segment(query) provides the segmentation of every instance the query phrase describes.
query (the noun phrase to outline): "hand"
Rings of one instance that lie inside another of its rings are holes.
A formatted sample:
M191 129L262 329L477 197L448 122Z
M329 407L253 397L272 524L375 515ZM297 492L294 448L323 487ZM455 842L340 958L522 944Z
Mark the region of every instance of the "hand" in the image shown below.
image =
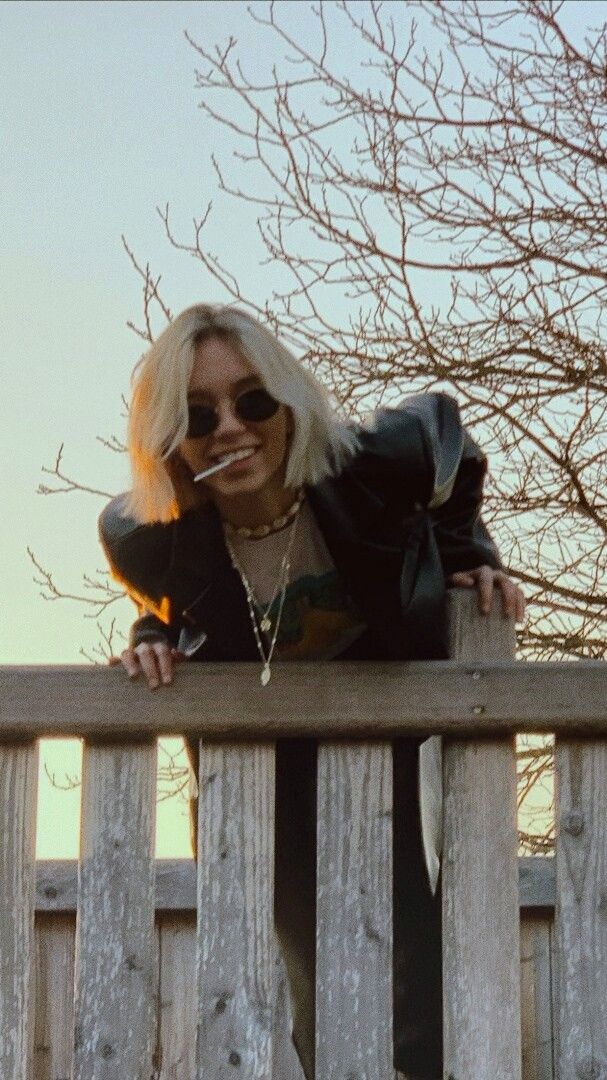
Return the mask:
M121 662L132 680L142 671L147 678L150 689L155 689L162 684L168 685L172 683L174 666L186 658L185 654L175 648L170 646L168 640L159 640L141 643L134 648L126 648L119 657L115 656L110 657L108 663L113 666Z
M502 604L504 617L514 617L516 622L524 622L525 604L525 597L520 587L511 580L504 571L498 570L486 565L471 570L455 572L447 578L447 583L463 587L477 587L479 594L479 609L484 615L490 611L492 599L492 592L495 584L502 592Z

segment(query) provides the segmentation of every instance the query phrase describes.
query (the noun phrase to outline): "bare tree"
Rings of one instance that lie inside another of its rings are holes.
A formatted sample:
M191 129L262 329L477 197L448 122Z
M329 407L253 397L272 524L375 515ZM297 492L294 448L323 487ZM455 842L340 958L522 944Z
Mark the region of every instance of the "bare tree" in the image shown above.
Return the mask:
M271 66L265 82L250 80L234 39L212 49L185 35L206 67L197 73L201 109L233 153L230 161L213 159L221 192L253 207L268 262L281 268L281 284L266 301L240 295L238 268L210 251L204 236L210 208L194 223L193 237L182 241L174 235L167 207L158 210L171 245L197 259L232 298L267 321L331 387L350 415L410 392L447 388L459 401L466 425L488 454L492 465L483 512L511 576L522 584L528 600L528 621L518 632L519 655L531 659L605 658L607 621L607 504L605 496L607 355L604 344L607 211L607 28L571 33L571 4L542 0L337 3L310 8L306 38L288 31L284 8L254 6L249 17L287 51L283 66ZM551 779L551 740L525 740L519 743L520 800ZM144 327L133 330L151 341L151 307L171 318L148 267L142 268L126 248L144 284ZM531 815L520 839L528 852L546 851L553 843L553 828L535 828Z

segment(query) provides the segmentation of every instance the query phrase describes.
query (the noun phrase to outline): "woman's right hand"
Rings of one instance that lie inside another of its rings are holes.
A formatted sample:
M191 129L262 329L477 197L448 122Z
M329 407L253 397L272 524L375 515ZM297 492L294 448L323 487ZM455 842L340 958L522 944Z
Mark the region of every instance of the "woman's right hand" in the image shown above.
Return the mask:
M122 663L130 679L137 678L142 671L147 680L151 690L163 684L167 685L172 683L174 668L177 664L186 659L186 655L176 648L171 646L166 639L147 642L143 642L133 648L129 647L124 650L119 657L115 656L110 657L108 662L111 666Z

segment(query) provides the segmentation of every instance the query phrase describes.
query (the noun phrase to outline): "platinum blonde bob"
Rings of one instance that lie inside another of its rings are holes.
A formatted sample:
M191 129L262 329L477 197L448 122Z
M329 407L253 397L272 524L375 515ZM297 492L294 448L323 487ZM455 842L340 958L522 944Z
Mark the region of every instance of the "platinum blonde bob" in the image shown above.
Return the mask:
M167 523L181 517L183 513L205 501L205 497L179 453L179 446L187 436L188 422L187 392L198 343L219 336L231 342L257 373L268 391L292 411L293 435L289 449L285 480L286 487L313 486L326 477L341 472L347 461L360 448L356 428L339 418L328 390L278 339L270 330L246 312L231 306L196 304L186 309L173 320L136 364L131 377L132 393L127 429L127 448L130 458L132 486L125 500L123 512L140 524Z

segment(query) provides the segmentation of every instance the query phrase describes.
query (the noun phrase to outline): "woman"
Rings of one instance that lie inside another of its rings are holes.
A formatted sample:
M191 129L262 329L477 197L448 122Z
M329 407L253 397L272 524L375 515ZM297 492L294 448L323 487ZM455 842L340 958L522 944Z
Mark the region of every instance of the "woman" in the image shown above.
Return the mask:
M128 432L133 489L113 500L100 516L100 535L114 577L123 583L140 611L121 659L131 678L143 672L152 688L172 682L174 666L181 659L255 662L266 685L275 659L397 659L446 658L445 584L477 587L482 610L488 610L494 585L501 589L504 611L521 619L525 608L522 593L506 576L492 541L479 516L487 460L461 425L456 402L446 394L423 394L377 414L373 427L340 422L323 387L264 326L236 308L196 304L177 317L137 365ZM424 865L417 784L419 738L394 740L394 1064L412 1080L438 1080L442 1075L442 1033L440 887L433 896ZM294 1016L293 1037L308 1080L314 1076L315 841L315 740L285 738L277 743L276 925L287 965ZM193 770L198 775L198 742L185 742ZM193 848L196 854L197 801L191 800Z

